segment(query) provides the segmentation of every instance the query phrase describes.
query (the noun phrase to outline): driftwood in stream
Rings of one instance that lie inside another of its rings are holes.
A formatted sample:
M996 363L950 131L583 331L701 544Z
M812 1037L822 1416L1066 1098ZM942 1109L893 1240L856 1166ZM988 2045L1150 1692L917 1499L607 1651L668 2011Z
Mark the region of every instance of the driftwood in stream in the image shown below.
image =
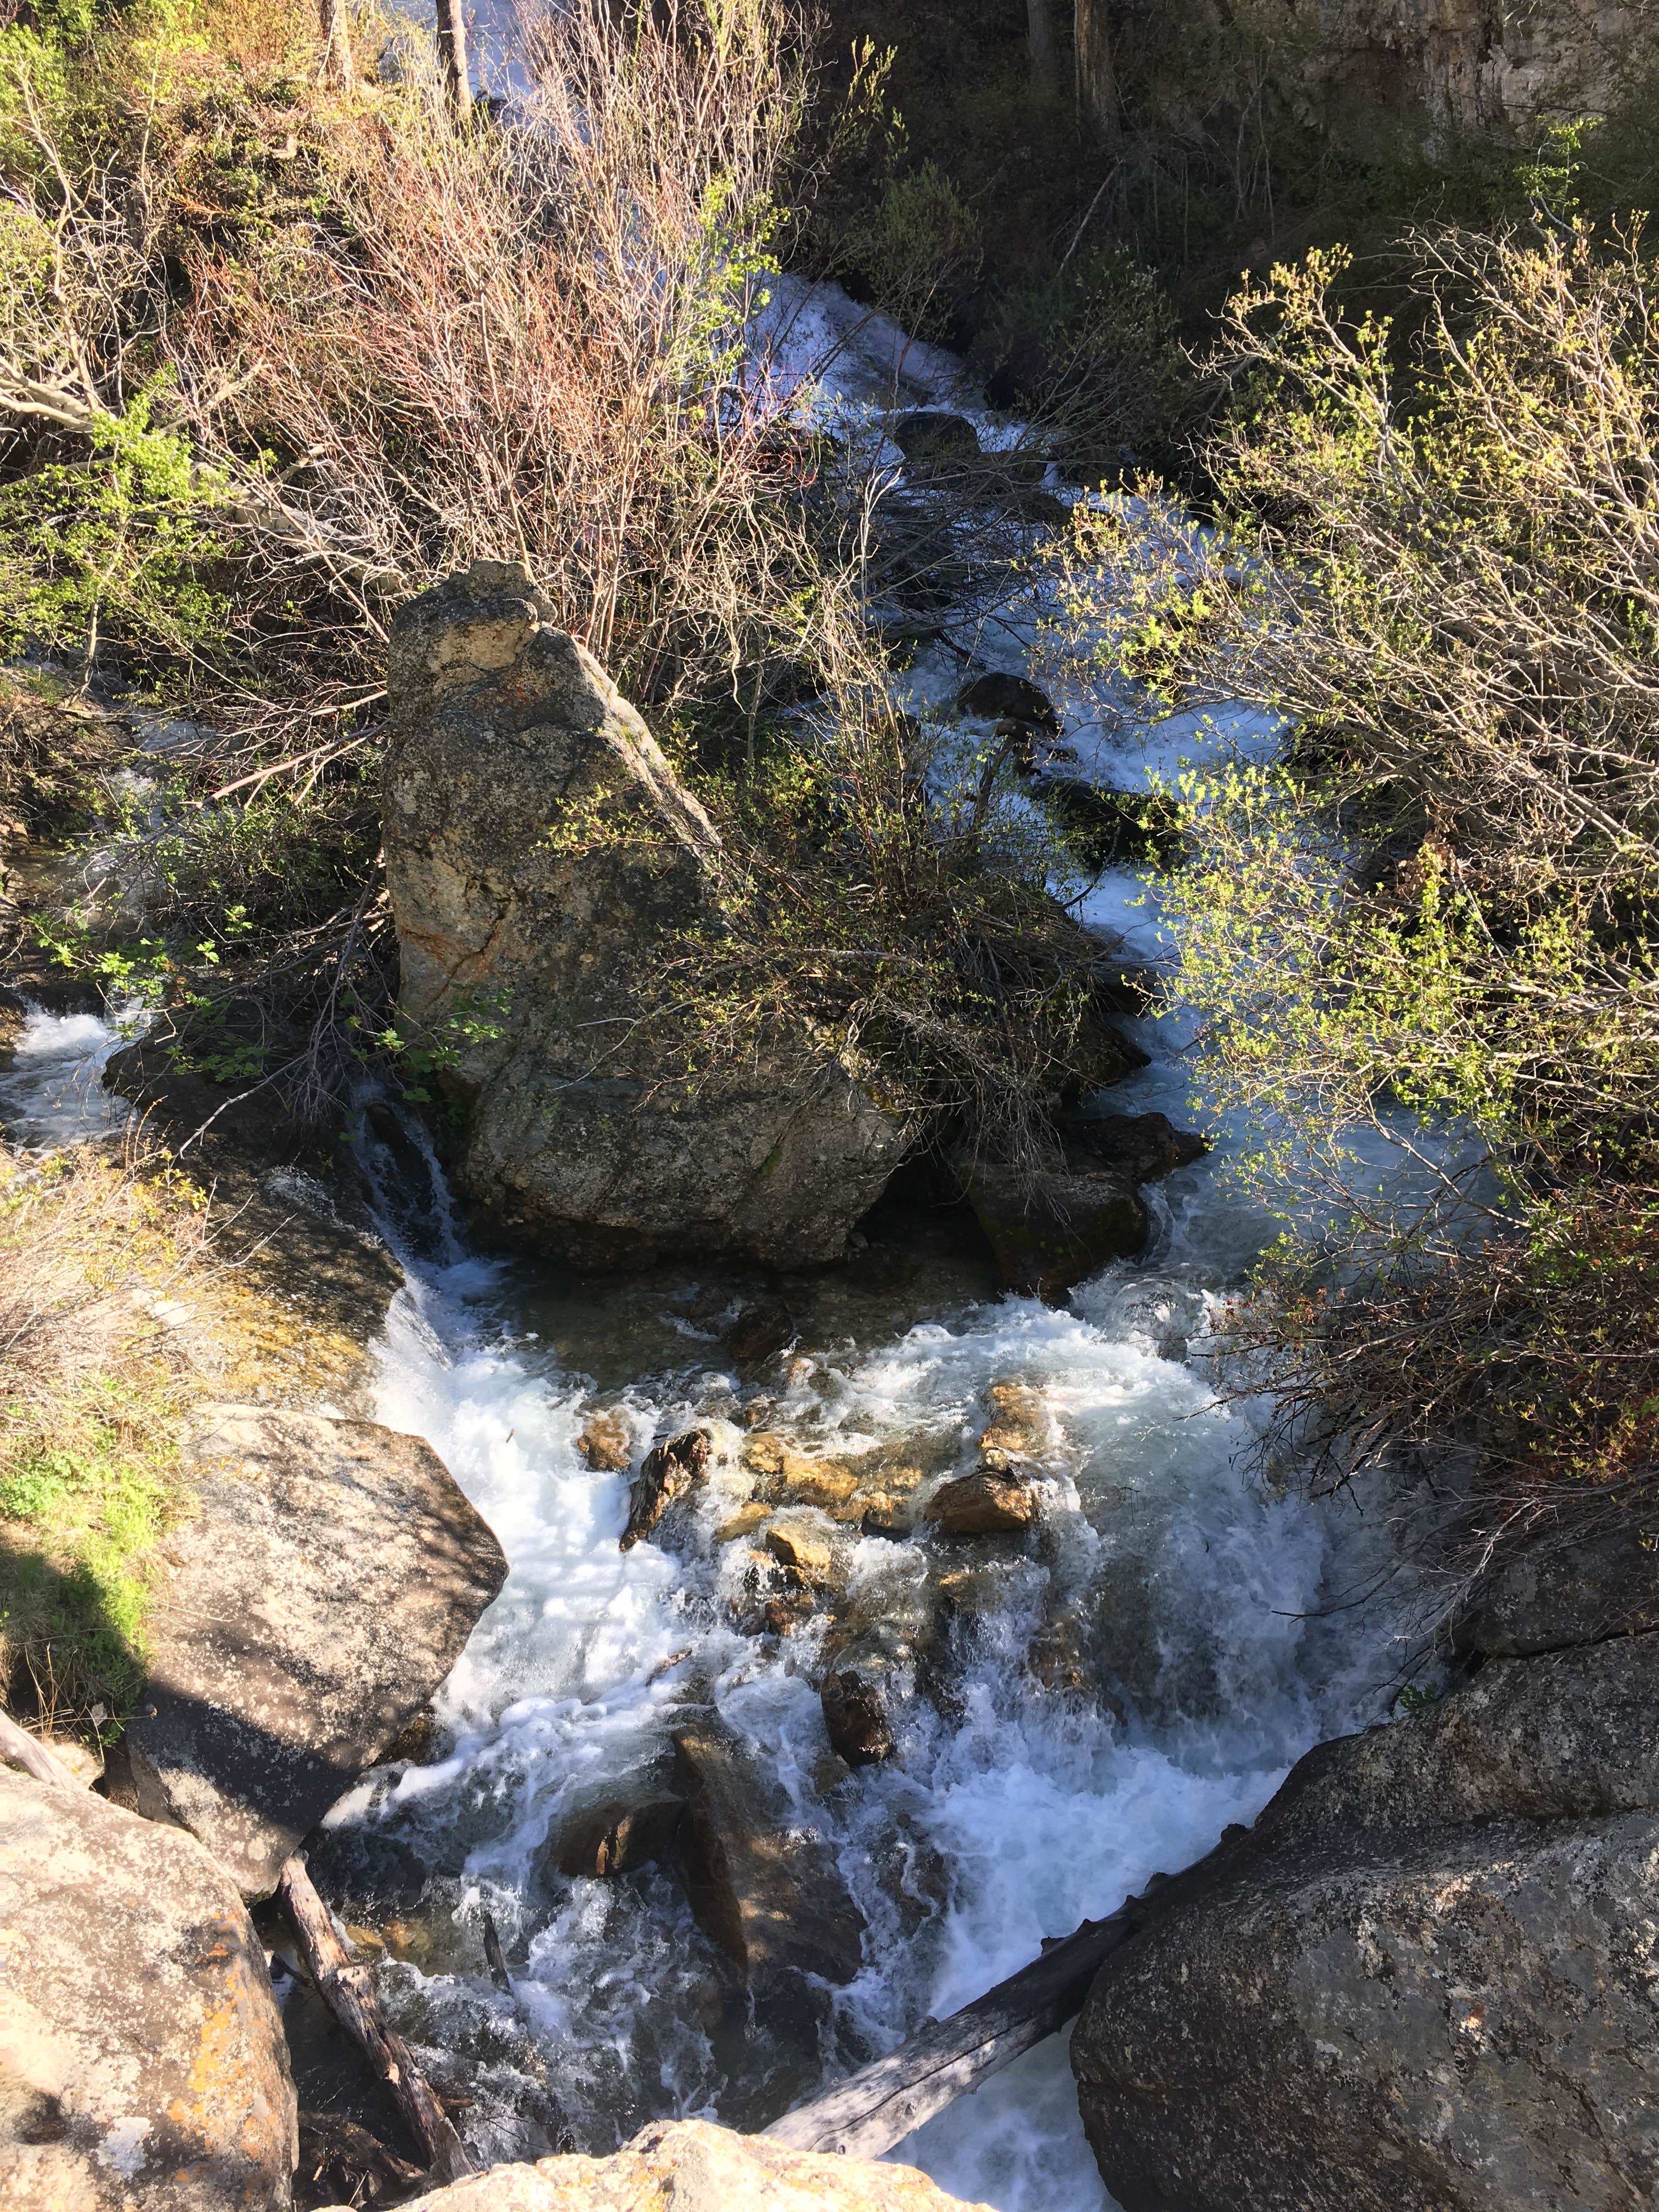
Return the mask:
M296 1935L306 1964L320 1994L348 2032L364 2050L378 2076L386 2083L419 2145L434 2180L448 2184L473 2172L473 2163L406 2044L390 2029L382 2012L372 1967L354 1960L338 1936L299 1855L284 1862L277 1890Z
M1079 2011L1099 1966L1135 1931L1134 1899L1103 1920L1085 1923L1071 1936L1051 1944L1036 1961L1000 1983L974 2003L927 2027L893 2053L843 2081L771 2124L763 2133L793 2148L877 2159L933 2115L1056 2031Z

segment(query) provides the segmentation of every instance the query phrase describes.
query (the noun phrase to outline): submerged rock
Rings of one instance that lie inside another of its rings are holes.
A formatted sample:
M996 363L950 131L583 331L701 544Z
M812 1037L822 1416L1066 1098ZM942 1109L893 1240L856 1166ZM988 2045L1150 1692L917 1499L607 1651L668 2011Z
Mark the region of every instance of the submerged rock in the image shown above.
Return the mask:
M608 1878L632 1871L667 1855L676 1840L686 1810L684 1797L648 1777L633 1794L616 1794L589 1806L562 1825L551 1857L559 1872L568 1877Z
M148 1822L86 1790L39 1784L0 1766L0 2199L13 2212L125 2212L140 2204L163 2212L287 2212L296 2150L296 2105L283 2032L261 1947L234 1884L194 1840L173 1828Z
M1127 2212L1233 2212L1243 2203L1259 2212L1502 2212L1636 2207L1659 2192L1659 2044L1653 2034L1653 1934L1659 1847L1659 1638L1650 1635L1484 1666L1470 1685L1409 1720L1322 1746L1304 1758L1257 1823L1156 1893L1145 1925L1098 1976L1072 2042L1084 2120L1108 2187Z
M1113 1260L1133 1257L1144 1249L1151 1228L1147 1208L1130 1177L1112 1170L1080 1170L1069 1165L1021 1168L981 1161L968 1170L966 1193L1009 1289L1054 1299Z
M189 1828L252 1899L270 1894L283 1860L364 1769L378 1761L448 1675L481 1614L505 1581L507 1565L494 1536L425 1441L367 1422L230 1405L211 1409L186 1443L185 1462L197 1483L199 1516L173 1530L163 1550L173 1574L150 1620L149 1679L125 1739L140 1810Z
M580 1266L613 1270L672 1254L726 1255L792 1267L836 1259L908 1147L908 1130L874 1104L851 1073L804 1033L777 1036L763 1063L699 1085L682 1081L672 1047L641 1024L661 963L694 932L719 928L722 849L713 824L669 765L638 714L579 644L554 626L554 609L520 568L483 561L402 608L393 623L389 682L393 732L383 811L387 879L400 949L402 1012L416 1031L459 1048L446 1088L464 1117L455 1172L465 1196L496 1229Z
M625 1529L618 1542L625 1552L652 1534L667 1507L704 1478L709 1459L710 1439L707 1431L699 1428L655 1447L647 1457L630 1489L629 1512Z
M654 2122L609 2158L568 2155L500 2167L417 2199L409 2212L991 2212L945 2194L928 2177L908 2166L790 2150L760 2136L740 2135L702 2121Z
M739 1739L713 1714L682 1726L675 1734L679 1782L688 1808L684 1848L690 1899L704 1930L737 1963L763 2010L812 2009L800 1979L805 1975L845 1984L860 1970L865 1924L823 1841L801 1829L788 1799Z

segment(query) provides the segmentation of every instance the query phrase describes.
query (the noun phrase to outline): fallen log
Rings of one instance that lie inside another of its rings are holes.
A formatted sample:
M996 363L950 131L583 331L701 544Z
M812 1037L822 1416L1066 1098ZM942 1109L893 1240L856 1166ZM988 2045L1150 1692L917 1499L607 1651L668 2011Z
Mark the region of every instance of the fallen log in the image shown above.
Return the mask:
M850 2076L775 2122L763 2133L795 2149L877 2159L943 2108L1058 2030L1079 2011L1099 1966L1135 1931L1139 1899L1132 1899L1103 1920L1085 1923L1071 1936L1051 1943L1037 1960L1005 1980L973 2003L927 2027L888 2057Z
M27 1734L5 1714L0 1711L0 1757L46 1784L76 1787L76 1778L45 1744Z
M473 2162L407 2045L389 2027L382 2011L372 1966L354 1959L336 1932L332 1920L310 1879L302 1858L296 1854L284 1862L276 1890L295 1932L306 1965L319 1990L341 2023L363 2049L378 2076L386 2083L419 2145L434 2181L447 2184L474 2172Z

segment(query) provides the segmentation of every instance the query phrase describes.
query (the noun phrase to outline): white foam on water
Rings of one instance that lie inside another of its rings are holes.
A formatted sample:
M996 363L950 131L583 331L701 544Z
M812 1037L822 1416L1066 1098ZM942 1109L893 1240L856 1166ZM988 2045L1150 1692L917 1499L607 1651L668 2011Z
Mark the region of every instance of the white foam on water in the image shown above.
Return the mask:
M0 1066L0 1128L9 1144L16 1148L41 1149L85 1142L117 1133L133 1119L131 1103L104 1090L101 1079L106 1062L129 1038L123 1032L123 1017L135 1011L124 1009L114 1024L94 1013L57 1015L31 1006L7 1064Z
M732 2086L708 2015L708 1954L673 1880L658 1869L611 1886L549 1874L545 1848L571 1806L650 1765L688 1694L711 1698L793 1796L797 1822L829 1842L868 1924L864 1971L834 1998L842 2052L884 2049L1033 1959L1040 1945L1203 1853L1230 1822L1251 1819L1302 1751L1386 1705L1389 1634L1375 1618L1321 1610L1369 1566L1369 1534L1346 1511L1266 1495L1249 1470L1249 1415L1216 1405L1201 1354L1220 1286L1235 1279L1269 1224L1201 1164L1163 1188L1158 1246L1145 1261L1109 1268L1060 1310L1015 1297L944 1314L888 1340L824 1347L774 1416L813 1449L922 1435L958 1443L968 1465L989 1382L1014 1376L1041 1392L1063 1439L1047 1490L1043 1539L959 1639L958 1711L909 1722L896 1762L830 1781L809 1636L769 1650L736 1632L723 1607L731 1569L707 1548L619 1550L628 1479L590 1472L575 1447L591 1394L553 1352L514 1334L513 1272L475 1263L415 1273L380 1342L380 1418L428 1437L501 1539L512 1573L441 1696L453 1747L438 1765L371 1777L331 1818L395 1833L453 1879L456 1928L473 1930L486 1907L528 1960L514 1972L551 2081L585 2142L601 2148L658 2113L720 2110ZM933 2122L896 2153L997 2212L1097 2212L1104 2203L1058 2039ZM503 2011L477 1968L392 1973L407 2025L428 2045L474 2049ZM701 1417L729 1444L730 1378L690 1365L623 1394L638 1445ZM1097 1704L1044 1692L1021 1665L1034 1626L1060 1617L1086 1625L1105 1687ZM868 1611L907 1602L927 1571L922 1545L859 1539L853 1581ZM896 1851L932 1867L944 1908L920 1922L891 1893ZM480 2119L498 2155L535 2148L504 2108ZM1179 1084L1165 1064L1119 1094L1133 1111ZM730 1506L718 1475L702 1511L703 1532Z

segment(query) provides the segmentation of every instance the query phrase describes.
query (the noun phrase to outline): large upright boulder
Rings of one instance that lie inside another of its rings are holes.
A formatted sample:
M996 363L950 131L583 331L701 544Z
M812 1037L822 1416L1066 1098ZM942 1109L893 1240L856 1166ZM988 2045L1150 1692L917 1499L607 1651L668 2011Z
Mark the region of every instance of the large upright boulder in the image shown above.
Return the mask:
M281 2016L273 1997L263 1950L234 1883L191 1838L143 1820L78 1787L46 1785L0 1767L0 2204L19 2212L286 2212L297 2150L295 2098Z
M1085 2124L1112 2196L1134 2212L1632 2212L1659 2199L1659 2027L1653 1966L1659 1905L1659 1636L1644 1635L1531 1657L1490 1660L1468 1686L1397 1725L1322 1745L1301 1762L1258 1822L1147 1899L1142 1927L1098 1976L1073 2039Z
M252 1899L272 1893L283 1860L364 1769L375 1762L441 1686L507 1572L499 1544L428 1444L374 1424L255 1407L213 1407L186 1443L186 1468L196 1480L199 1511L167 1540L172 1575L149 1627L149 1679L125 1739L141 1811L190 1829Z
M694 1088L641 1018L657 974L696 931L719 932L721 848L716 831L634 711L582 646L555 627L552 607L520 568L483 561L405 605L393 622L389 681L393 738L385 787L384 840L406 1021L454 1062L442 1079L464 1118L455 1167L465 1196L495 1228L588 1268L628 1267L670 1254L726 1255L793 1267L839 1257L853 1224L880 1194L905 1146L905 1130L805 1036L775 1037L762 1064Z

